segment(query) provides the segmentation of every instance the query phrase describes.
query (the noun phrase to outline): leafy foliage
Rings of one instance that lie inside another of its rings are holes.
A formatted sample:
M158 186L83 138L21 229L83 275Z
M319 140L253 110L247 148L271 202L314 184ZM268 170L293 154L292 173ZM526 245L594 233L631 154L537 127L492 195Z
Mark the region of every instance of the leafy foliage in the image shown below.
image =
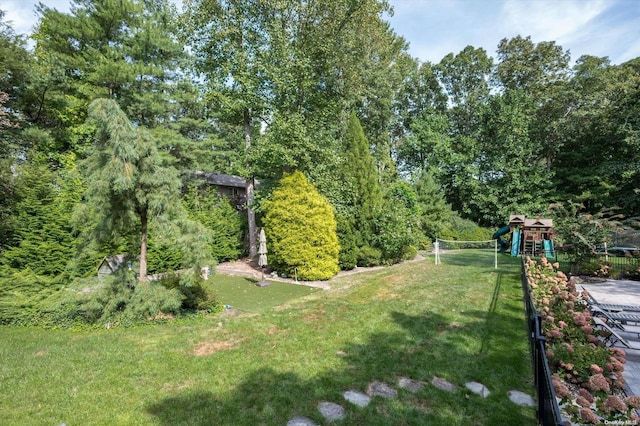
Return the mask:
M213 190L206 188L192 188L184 195L183 202L191 218L200 223L211 232L211 240L210 244L212 257L220 262L238 259L243 252L243 238L246 227L246 223L241 214L232 204L230 200L219 195Z
M557 234L557 242L568 255L572 264L583 264L588 263L596 258L596 251L598 246L602 246L612 231L619 227L620 216L604 211L594 214L587 212L582 204L571 202L557 203L550 206L550 210L554 216L554 229Z
M278 187L274 190L271 200L265 202L266 213L264 222L269 254L269 262L272 268L292 276L297 273L297 278L304 280L327 280L338 272L339 243L336 231L337 226L332 206L323 198L301 172L297 171L282 178Z

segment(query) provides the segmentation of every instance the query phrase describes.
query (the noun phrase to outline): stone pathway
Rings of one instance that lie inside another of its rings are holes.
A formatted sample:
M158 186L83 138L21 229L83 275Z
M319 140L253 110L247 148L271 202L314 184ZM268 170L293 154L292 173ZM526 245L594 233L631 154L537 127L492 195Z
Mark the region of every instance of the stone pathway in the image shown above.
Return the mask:
M392 386L386 383L378 381L373 381L367 385L366 393L355 390L348 390L343 393L343 398L349 403L357 407L366 407L377 397L390 399L398 397L398 391ZM335 402L323 401L317 404L318 412L326 422L342 421L346 417L347 408ZM396 386L414 393L418 392L426 387L427 383L403 377L399 377ZM518 390L510 390L507 395L510 401L516 404L526 406L534 406L535 402L531 396ZM485 385L477 382L466 382L465 388L483 398L489 396L491 392ZM437 388L449 392L457 392L458 386L444 379L434 376L430 384ZM287 421L287 426L319 426L313 419L303 416L296 416Z

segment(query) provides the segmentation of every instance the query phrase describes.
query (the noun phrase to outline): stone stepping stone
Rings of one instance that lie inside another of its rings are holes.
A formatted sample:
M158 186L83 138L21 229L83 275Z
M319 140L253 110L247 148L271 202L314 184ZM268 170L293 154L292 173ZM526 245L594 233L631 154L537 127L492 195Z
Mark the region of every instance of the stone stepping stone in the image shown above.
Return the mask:
M390 386L382 382L374 381L369 384L367 388L367 394L372 397L376 396L380 396L386 398L395 398L397 395L397 391Z
M328 421L336 421L344 419L346 413L345 409L341 406L335 403L331 402L320 402L317 407L322 416Z
M457 390L457 387L453 384L442 378L440 378L436 376L434 376L431 382L432 385L442 390L448 391L449 392L453 392Z
M401 388L406 389L413 393L419 392L421 390L425 387L425 383L411 379L403 377L398 378L398 386Z
M535 402L531 396L523 392L515 390L512 390L508 392L509 399L513 402L519 405L526 406L535 406Z
M287 426L318 426L318 424L312 420L306 417L301 416L297 416L287 421Z
M467 389L485 398L490 395L490 392L486 386L480 383L476 382L467 382L465 385Z
M371 401L371 397L361 392L357 391L350 390L343 393L343 397L349 402L360 407L364 407L368 406Z

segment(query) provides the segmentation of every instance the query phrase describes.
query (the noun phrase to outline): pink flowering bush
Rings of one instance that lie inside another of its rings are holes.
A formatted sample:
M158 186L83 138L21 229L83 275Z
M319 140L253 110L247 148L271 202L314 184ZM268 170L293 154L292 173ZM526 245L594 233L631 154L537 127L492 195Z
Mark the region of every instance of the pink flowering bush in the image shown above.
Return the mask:
M632 412L635 405L640 405L640 398L627 400L619 397L624 382L623 373L626 353L618 348L605 348L593 327L594 322L586 302L586 295L577 291L575 281L567 278L565 274L558 270L558 263L552 264L543 258L538 262L527 257L526 262L526 272L534 301L538 311L542 317L542 331L546 338L546 354L553 372L553 386L564 410L575 422L597 424L603 421L632 419Z

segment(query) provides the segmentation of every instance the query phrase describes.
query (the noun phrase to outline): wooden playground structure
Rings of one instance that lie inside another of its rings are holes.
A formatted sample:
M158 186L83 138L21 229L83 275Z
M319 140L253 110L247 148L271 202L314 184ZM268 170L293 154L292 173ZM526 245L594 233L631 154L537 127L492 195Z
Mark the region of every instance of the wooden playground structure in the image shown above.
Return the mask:
M519 215L515 214L510 216L508 225L501 228L493 234L493 238L498 240L501 247L501 252L505 253L508 248L512 256L527 255L536 256L540 256L544 255L548 258L555 258L555 252L553 242L553 237L554 233L552 220L539 218L526 218L525 215ZM510 234L510 244L500 237Z

